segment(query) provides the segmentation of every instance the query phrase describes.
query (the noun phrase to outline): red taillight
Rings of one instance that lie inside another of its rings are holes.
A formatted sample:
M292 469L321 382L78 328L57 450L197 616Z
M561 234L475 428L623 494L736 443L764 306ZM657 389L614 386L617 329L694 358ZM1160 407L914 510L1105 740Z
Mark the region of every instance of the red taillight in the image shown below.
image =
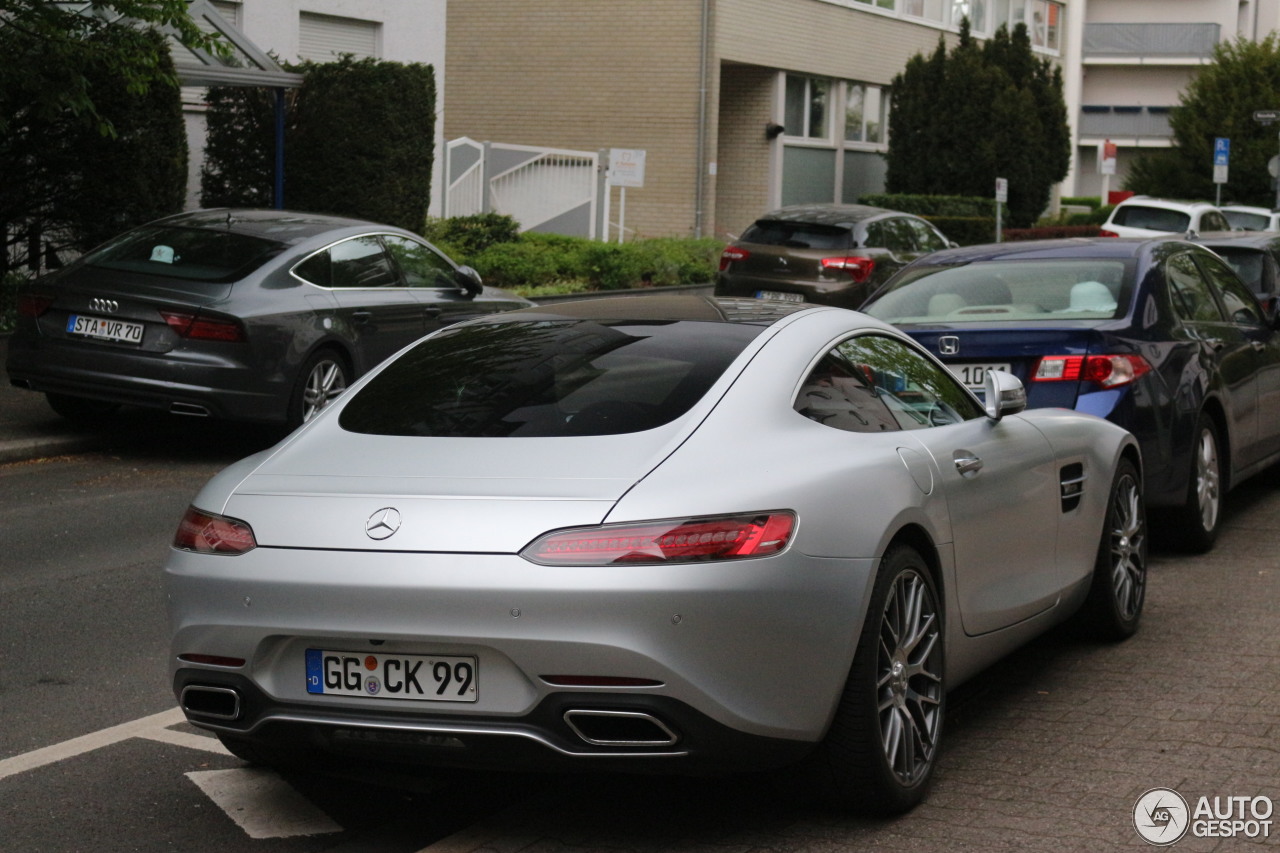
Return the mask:
M740 247L734 246L728 246L722 253L719 263L719 271L724 272L732 262L737 261L744 260L750 257L750 253L746 250Z
M33 318L38 318L46 312L53 302L53 296L25 293L19 295L17 300L16 309L18 316Z
M560 531L544 535L522 550L521 557L545 565L661 564L706 561L720 561L772 555L781 551L788 545L795 523L795 515L788 511L772 512L609 525Z
M208 554L238 555L253 549L257 544L252 530L248 524L240 520L204 512L193 507L189 507L181 521L173 541L174 548Z
M824 270L840 270L848 272L855 283L863 283L869 278L875 266L874 259L856 256L834 257L822 259L821 263Z
M1092 355L1088 356L1047 356L1042 358L1033 375L1033 381L1086 381L1104 388L1113 388L1131 383L1152 369L1150 365L1141 355Z
M1098 236L1103 237L1108 237L1117 238L1120 236L1116 233L1102 228L1099 232Z
M181 337L188 339L230 342L239 342L245 340L245 333L241 324L233 320L218 319L182 312L160 311L161 315L169 326Z

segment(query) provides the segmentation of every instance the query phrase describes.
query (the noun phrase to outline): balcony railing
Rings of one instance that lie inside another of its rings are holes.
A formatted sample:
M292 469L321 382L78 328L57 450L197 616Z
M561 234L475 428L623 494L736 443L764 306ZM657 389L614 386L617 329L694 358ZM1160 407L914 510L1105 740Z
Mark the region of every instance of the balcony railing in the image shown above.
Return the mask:
M1220 25L1208 23L1129 24L1119 23L1093 23L1085 25L1082 52L1085 60L1114 58L1135 59L1170 59L1175 58L1210 59L1220 39Z
M1172 137L1168 107L1102 106L1084 106L1078 117L1078 134L1079 138L1148 139L1167 139Z

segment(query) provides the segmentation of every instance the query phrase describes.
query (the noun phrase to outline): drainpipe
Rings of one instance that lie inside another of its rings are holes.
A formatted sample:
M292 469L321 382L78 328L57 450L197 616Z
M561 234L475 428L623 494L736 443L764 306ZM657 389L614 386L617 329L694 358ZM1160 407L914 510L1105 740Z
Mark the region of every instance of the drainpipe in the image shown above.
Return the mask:
M700 68L700 75L695 176L695 238L702 238L705 199L704 180L707 134L708 61L709 47L709 24L711 0L702 0L701 7Z

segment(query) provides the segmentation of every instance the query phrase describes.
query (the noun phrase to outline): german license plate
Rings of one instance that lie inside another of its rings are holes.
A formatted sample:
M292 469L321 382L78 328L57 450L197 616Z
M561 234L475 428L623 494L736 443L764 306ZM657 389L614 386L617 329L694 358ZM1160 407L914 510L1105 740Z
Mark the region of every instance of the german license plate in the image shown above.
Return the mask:
M757 292L756 298L766 301L771 301L801 303L805 301L803 295L798 293L761 290Z
M986 373L989 370L994 370L1010 372L1011 365L1007 363L983 363L979 364L948 364L947 366L956 377L964 384L971 389L982 390L984 386Z
M97 317L73 314L69 316L66 330L68 334L80 335L99 339L138 344L142 342L144 330L143 324Z
M477 702L478 663L476 657L435 655L431 656L380 653L376 654L314 649L308 649L305 654L307 692L314 694L360 696L368 698L450 702Z

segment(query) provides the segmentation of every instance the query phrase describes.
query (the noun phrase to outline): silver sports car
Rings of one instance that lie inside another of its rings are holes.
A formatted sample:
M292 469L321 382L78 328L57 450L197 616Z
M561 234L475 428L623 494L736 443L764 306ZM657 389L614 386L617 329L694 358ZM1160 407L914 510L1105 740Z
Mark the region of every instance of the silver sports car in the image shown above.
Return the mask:
M269 764L370 760L437 766L557 767L685 773L794 765L825 798L863 811L900 812L920 801L937 759L948 689L1073 614L1098 635L1120 640L1136 630L1145 597L1146 535L1139 448L1128 432L1099 418L1066 410L1026 410L1019 380L992 371L983 403L907 335L864 315L839 308L649 294L537 307L468 321L431 334L387 361L282 444L228 467L201 491L179 525L166 572L171 612L173 689L188 718L244 759Z

